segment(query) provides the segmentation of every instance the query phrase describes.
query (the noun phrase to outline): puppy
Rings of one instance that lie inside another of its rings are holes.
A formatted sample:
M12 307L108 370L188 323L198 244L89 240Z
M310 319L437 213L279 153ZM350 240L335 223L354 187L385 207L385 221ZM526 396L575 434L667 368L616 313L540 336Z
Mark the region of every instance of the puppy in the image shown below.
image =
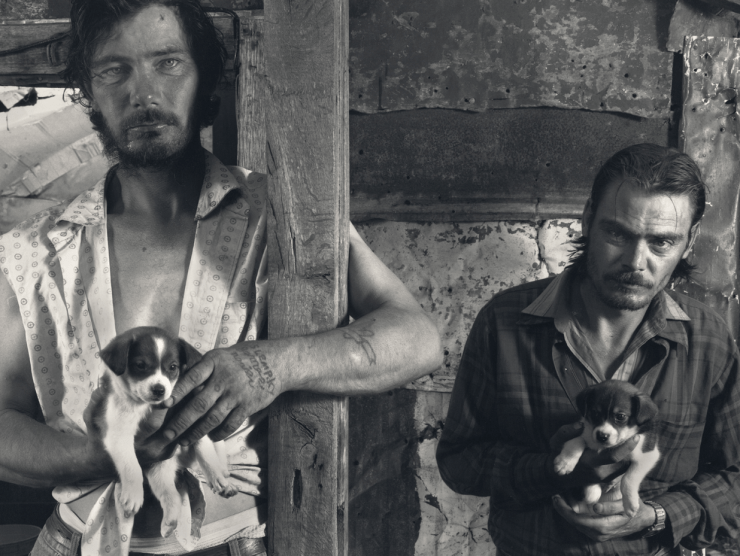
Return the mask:
M166 538L176 529L181 506L181 498L175 486L176 474L183 467L191 465L194 460L198 462L213 491L227 498L237 493L230 480L222 442L214 443L206 436L187 448L178 447L171 458L154 464L143 472L134 451L134 438L141 423L149 414L154 406L169 398L180 374L200 360L201 356L196 349L183 340L173 338L160 328L139 326L116 337L99 354L108 367L101 382L105 397L93 416L93 421L101 432L104 446L113 461L120 479L119 503L127 517L136 514L142 505L144 497L143 474L147 477L150 487L163 509L161 535Z
M584 429L581 435L565 443L560 453L553 462L556 474L565 475L572 472L586 448L598 451L620 445L639 433L640 439L628 458L630 465L621 480L621 493L626 515L633 516L639 508L639 488L642 481L660 459L656 431L658 408L649 396L628 382L613 380L608 380L588 387L577 395L576 404L583 418ZM584 501L588 506L596 503L602 497L602 484L586 486ZM574 510L579 512L584 509L580 506Z

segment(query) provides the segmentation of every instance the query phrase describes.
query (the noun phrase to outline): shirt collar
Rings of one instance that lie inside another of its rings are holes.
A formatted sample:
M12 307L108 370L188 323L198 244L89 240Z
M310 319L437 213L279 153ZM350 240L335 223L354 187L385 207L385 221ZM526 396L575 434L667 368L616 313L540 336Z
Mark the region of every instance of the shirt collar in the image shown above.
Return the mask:
M521 324L536 324L551 320L556 321L556 328L562 332L562 326L557 326L571 320L569 305L569 297L570 286L573 279L573 272L572 268L566 268L562 273L554 278L537 298L522 311ZM657 335L682 344L687 345L688 340L685 329L679 321L690 321L690 318L679 305L664 289L652 300L643 322L653 329Z
M106 212L105 189L107 181L113 175L110 170L107 176L99 181L93 188L81 194L72 201L56 220L55 230L67 229L74 225L85 226L102 225L106 220ZM195 218L199 220L205 218L217 208L231 191L240 188L239 182L224 164L210 152L204 150L205 156L205 173Z

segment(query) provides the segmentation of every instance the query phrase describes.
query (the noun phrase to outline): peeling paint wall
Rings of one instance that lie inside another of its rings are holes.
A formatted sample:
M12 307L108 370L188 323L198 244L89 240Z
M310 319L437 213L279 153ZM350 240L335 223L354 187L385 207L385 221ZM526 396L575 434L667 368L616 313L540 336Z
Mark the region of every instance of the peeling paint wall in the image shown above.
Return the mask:
M350 555L357 556L493 556L495 548L487 532L488 498L459 495L448 488L441 479L435 460L436 447L446 416L454 377L468 333L479 310L495 293L515 285L561 273L571 253L571 241L580 235L580 220L566 219L537 222L505 221L470 223L419 223L373 222L359 225L357 230L383 262L396 273L436 323L442 335L445 352L445 364L440 370L415 382L410 392L351 399L350 404L350 431L354 444L350 444ZM397 538L400 531L408 531L413 524L414 542ZM370 541L365 535L375 528L378 539ZM387 532L387 522L396 518L396 527ZM404 489L414 488L416 497L410 498ZM363 506L368 504L377 512L369 515ZM383 544L387 534L394 539L393 543ZM388 414L395 423L394 427L387 427Z
M578 220L553 220L540 223L518 222L460 223L417 223L377 222L358 225L358 230L373 250L406 285L420 304L434 319L442 335L445 354L444 366L435 372L414 382L412 386L421 390L451 391L467 335L480 308L497 292L522 283L548 277L562 271L569 256L569 242L581 232Z

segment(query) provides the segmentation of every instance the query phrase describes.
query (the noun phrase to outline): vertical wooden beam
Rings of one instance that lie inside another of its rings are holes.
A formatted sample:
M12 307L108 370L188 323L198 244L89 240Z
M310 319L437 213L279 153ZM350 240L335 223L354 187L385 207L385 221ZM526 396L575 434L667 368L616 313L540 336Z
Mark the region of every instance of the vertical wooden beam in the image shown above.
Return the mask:
M262 10L250 12L239 12L241 28L239 61L240 65L239 72L236 82L237 94L236 98L238 130L238 165L251 170L266 173L266 153L265 98L266 93L265 78L264 31L264 15Z
M684 290L715 308L726 318L737 341L740 331L737 289L738 255L738 204L740 200L740 117L737 112L737 90L740 85L740 40L720 37L687 37L684 46L684 94L683 113L679 135L682 150L694 158L700 167L703 177L709 188L708 203L694 250L694 256L699 269L696 279L698 288L691 285Z
M268 222L268 243L270 267L269 336L275 338L310 334L335 328L347 318L348 206L348 0L266 0L264 29L266 84L267 168L271 210ZM347 400L305 393L291 393L281 396L270 409L268 537L270 555L345 556L347 551Z

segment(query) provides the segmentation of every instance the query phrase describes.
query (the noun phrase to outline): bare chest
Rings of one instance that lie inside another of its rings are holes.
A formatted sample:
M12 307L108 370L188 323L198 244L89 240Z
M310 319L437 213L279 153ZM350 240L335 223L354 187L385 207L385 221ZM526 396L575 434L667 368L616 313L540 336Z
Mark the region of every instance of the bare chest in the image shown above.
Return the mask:
M156 227L137 229L126 226L117 226L115 222L109 223L109 245L111 256L112 292L116 331L120 333L136 326L159 326L177 335L195 231L195 226Z

